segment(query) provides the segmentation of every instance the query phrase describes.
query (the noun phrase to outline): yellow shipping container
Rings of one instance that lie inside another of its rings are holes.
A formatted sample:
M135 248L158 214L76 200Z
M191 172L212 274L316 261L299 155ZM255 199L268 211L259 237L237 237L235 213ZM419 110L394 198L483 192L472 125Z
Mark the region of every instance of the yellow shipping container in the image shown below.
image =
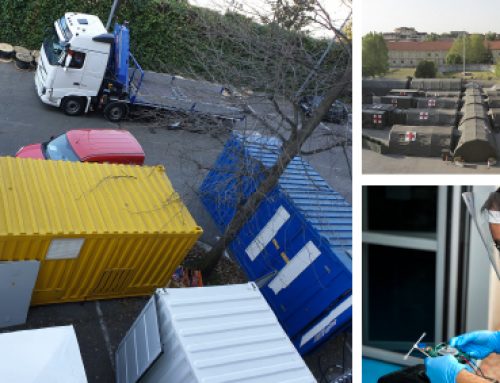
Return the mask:
M17 261L36 260L41 263L31 301L32 305L143 295L151 294L156 288L164 286L202 232L175 191L161 166L153 167L52 161L2 157L0 161L0 261Z

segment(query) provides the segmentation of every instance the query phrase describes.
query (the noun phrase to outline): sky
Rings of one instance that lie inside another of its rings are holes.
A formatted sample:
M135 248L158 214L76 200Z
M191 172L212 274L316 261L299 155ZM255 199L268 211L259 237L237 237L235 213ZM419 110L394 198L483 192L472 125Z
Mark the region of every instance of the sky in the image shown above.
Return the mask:
M482 33L493 31L500 33L500 1L495 0L368 0L357 0L362 2L362 31L363 35L371 31L382 32L389 32L398 27L415 27L417 31L442 33L452 31L463 31Z

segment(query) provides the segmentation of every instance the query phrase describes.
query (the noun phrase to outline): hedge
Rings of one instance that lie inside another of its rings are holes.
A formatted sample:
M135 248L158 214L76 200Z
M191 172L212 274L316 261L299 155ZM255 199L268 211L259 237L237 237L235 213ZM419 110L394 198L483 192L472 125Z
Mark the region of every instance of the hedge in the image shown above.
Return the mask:
M267 27L252 22L242 16L230 13L223 15L207 9L194 7L183 0L123 0L116 16L120 22L128 20L131 33L131 50L144 68L177 74L190 74L194 72L202 77L207 77L203 68L198 65L195 55L206 50L206 38L204 34L208 23L219 25L231 25L233 28L243 22L251 23L258 33L266 33ZM96 14L106 24L112 0L2 0L0 3L0 41L33 49L39 49L43 40L46 28L66 12L78 12ZM228 62L237 61L246 53L228 39L220 42L221 51L227 56ZM308 39L307 43L313 51L321 52L327 42L321 40Z

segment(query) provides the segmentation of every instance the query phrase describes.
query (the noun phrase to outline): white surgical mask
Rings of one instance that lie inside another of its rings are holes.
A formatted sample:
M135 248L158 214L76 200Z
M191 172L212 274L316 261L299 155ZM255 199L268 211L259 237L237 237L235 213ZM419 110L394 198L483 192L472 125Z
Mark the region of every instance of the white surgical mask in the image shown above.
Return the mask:
M500 224L500 211L488 210L488 222L492 224Z

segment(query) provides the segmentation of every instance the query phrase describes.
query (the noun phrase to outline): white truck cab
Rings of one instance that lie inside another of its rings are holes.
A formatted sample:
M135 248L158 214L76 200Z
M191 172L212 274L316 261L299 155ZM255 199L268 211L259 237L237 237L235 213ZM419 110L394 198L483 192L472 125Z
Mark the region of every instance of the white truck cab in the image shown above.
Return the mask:
M193 100L188 96L192 91L193 81L169 75L152 74L145 78L145 72L130 51L130 33L126 20L121 24L116 23L112 32L108 33L98 16L80 13L67 13L55 22L48 32L40 50L40 60L35 76L36 89L39 97L44 103L61 108L67 115L76 115L93 111L101 111L108 120L118 122L132 112L141 108L152 108L167 113L198 114L233 120L240 120L244 118L242 110L231 105L226 105L222 94L228 88L215 84L196 85L198 99Z
M42 45L39 64L35 76L35 82L38 95L44 103L61 108L69 115L77 115L88 111L94 100L99 94L107 66L113 42L113 35L108 33L100 19L96 16L79 13L67 13L56 21L48 33Z

